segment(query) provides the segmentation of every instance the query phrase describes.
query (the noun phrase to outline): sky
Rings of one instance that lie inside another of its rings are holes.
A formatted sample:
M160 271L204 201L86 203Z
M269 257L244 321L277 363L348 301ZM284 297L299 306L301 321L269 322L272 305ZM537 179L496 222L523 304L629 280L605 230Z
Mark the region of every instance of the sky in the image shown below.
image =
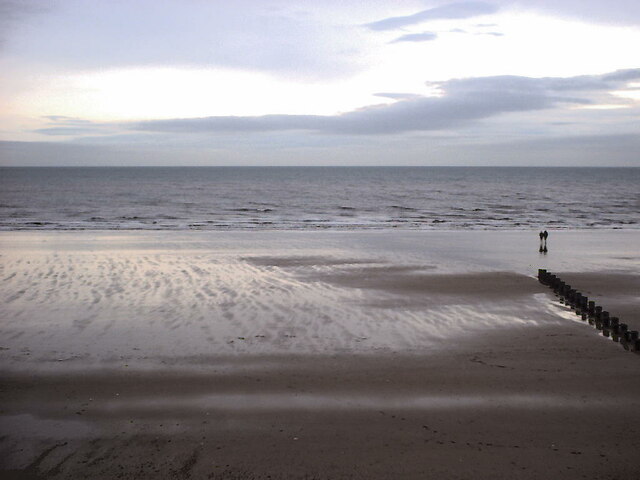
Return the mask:
M263 0L0 0L0 166L361 165L640 166L640 3L636 0L494 0L483 1Z

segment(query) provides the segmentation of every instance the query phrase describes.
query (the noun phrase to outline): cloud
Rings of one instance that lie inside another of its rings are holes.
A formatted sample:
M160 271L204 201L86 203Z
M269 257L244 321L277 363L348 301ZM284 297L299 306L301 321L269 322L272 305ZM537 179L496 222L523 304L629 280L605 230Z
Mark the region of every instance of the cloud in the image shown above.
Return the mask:
M114 127L106 123L96 123L88 120L72 117L60 115L48 115L41 118L48 120L48 125L42 128L32 130L33 133L52 136L75 136L91 134L95 135L104 134L110 134L114 132Z
M31 0L0 0L0 47L6 42L6 34L10 31L18 24L24 21L32 15L46 11L46 7Z
M451 165L540 166L619 166L640 167L640 135L626 134L608 135L573 135L504 142L464 143L447 139L429 138L423 141L410 142L392 137L378 137L356 145L338 146L332 141L309 148L304 144L289 146L284 150L269 141L258 153L254 148L236 144L237 148L221 151L212 148L180 150L154 145L139 147L107 145L82 145L54 142L32 142L0 141L0 166L56 166L213 165Z
M33 142L11 141L0 141L0 165L7 166L70 166L109 165L116 158L116 162L122 162L123 158L113 157L116 150L108 148L92 146L74 145L58 142Z
M462 148L457 148L453 145L445 148L445 155L455 157L459 163L470 165L500 165L511 166L515 165L530 166L588 166L599 167L603 166L640 167L640 159L637 153L640 149L640 135L628 134L613 134L611 135L574 135L551 138L541 138L508 142L466 146Z
M397 38L389 43L408 42L418 42L431 41L437 39L437 34L432 32L425 32L421 33L416 33L403 35Z
M373 22L366 25L370 30L391 30L435 20L450 19L464 19L484 15L492 14L498 11L498 7L492 4L484 2L460 2L450 4L421 11L412 15L392 17Z
M640 68L635 69L630 69L622 70L608 74L607 74L602 77L605 81L616 81L614 82L640 80Z
M357 53L366 47L361 30L347 23L334 21L334 16L304 11L307 6L281 0L266 2L250 0L223 2L168 0L146 0L107 2L87 2L83 0L54 1L50 14L41 18L37 28L24 28L13 33L13 56L49 64L53 63L62 68L99 69L137 66L205 66L265 71L299 78L338 77L358 71L361 67ZM22 9L22 0L0 0L0 20L5 9L15 18ZM333 13L333 9L325 7L327 12Z
M46 128L36 129L31 132L38 133L46 135L59 136L73 136L87 134L94 134L95 132L94 128L71 127L50 127Z
M439 97L417 97L395 96L400 99L393 104L376 105L333 116L307 115L221 116L199 118L156 120L125 124L125 128L142 131L184 133L264 132L301 130L327 134L350 134L354 135L393 134L416 131L441 130L463 126L471 122L510 112L524 112L551 108L564 104L589 104L595 102L609 91L623 86L626 81L636 78L640 71L635 69L615 72L607 75L560 78L556 77L538 78L515 76L497 76L448 80L437 85L444 94ZM382 94L393 99L395 94Z

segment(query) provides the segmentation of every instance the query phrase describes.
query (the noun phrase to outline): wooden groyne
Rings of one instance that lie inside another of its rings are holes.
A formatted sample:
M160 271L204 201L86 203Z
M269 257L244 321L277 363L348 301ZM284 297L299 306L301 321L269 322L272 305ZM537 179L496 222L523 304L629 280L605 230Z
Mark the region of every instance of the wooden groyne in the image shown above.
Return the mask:
M628 329L628 325L621 322L619 318L615 316L611 316L610 312L606 310L575 289L555 275L549 272L545 269L538 269L538 278L541 283L552 289L559 298L561 302L570 307L583 321L587 322L601 332L603 336L610 338L615 342L621 343L625 350L640 353L640 341L638 331Z

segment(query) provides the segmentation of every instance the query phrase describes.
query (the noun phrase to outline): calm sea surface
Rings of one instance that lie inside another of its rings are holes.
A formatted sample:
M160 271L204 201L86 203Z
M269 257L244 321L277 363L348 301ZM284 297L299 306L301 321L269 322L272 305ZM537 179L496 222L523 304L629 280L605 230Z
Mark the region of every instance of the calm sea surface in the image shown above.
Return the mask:
M150 168L0 168L0 230L153 229L173 230L258 229L497 229L640 228L640 168L521 168L405 167L310 168L298 167L192 167Z

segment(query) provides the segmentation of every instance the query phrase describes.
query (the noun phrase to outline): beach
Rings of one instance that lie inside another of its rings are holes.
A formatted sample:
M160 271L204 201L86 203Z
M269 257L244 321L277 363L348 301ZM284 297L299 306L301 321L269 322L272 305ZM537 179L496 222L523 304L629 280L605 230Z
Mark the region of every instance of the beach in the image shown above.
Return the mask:
M633 328L639 330L640 230L575 230L551 232L547 254L539 253L537 231L379 231L209 231L96 231L0 232L2 299L0 309L1 430L0 459L3 478L214 478L227 479L362 478L622 478L640 474L636 454L640 447L640 355L627 351L583 321L535 279L539 267L558 274Z

